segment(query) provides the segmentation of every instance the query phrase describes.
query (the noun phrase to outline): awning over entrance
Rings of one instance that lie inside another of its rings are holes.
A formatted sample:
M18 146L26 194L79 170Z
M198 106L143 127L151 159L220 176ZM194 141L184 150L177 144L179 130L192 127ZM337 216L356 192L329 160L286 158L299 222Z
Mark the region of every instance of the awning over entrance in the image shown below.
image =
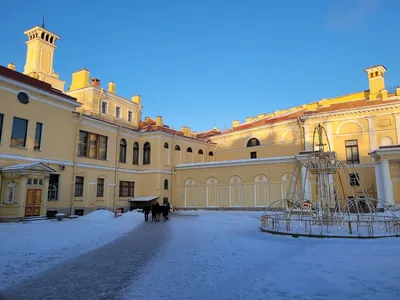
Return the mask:
M146 202L154 200L158 198L158 196L145 196L141 197L135 197L128 200L131 202Z

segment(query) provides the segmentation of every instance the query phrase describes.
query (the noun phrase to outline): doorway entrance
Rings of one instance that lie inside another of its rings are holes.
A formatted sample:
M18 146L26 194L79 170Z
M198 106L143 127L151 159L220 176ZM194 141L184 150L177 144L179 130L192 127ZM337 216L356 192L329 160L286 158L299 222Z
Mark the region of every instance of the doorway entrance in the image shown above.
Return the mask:
M26 200L25 213L25 217L36 216L40 216L41 205L42 191L41 189L28 189L27 192Z

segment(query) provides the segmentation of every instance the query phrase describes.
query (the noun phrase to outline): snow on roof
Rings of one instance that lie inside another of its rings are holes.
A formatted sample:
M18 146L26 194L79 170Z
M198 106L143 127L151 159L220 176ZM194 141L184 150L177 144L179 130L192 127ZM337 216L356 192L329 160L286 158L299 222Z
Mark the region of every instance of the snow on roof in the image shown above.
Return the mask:
M141 197L135 197L131 199L128 200L131 202L144 202L153 200L159 197L157 196L145 196Z

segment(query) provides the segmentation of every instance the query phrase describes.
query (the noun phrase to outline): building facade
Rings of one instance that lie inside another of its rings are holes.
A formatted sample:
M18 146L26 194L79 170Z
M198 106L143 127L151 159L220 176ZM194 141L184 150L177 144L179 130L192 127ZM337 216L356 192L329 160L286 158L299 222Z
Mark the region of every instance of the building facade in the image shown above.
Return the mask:
M246 119L244 123L234 121L231 129L222 131L216 128L202 133L192 132L190 127L182 126L181 130L175 130L164 124L163 117L142 117L142 106L139 94L127 99L116 94L116 84L112 81L103 89L100 79L92 78L87 68L73 73L70 87L64 91L65 82L53 71L57 35L38 25L25 32L27 39L27 54L24 72L20 74L12 63L5 67L0 66L0 196L0 219L15 219L33 216L51 216L57 213L84 214L96 209L127 210L147 202L169 202L177 208L242 209L264 209L273 202L284 198L293 176L305 176L302 172L294 173L295 166L306 159L306 151L313 151L313 130L319 124L325 127L328 139L326 143L337 153L339 159L353 163L358 178L370 196L383 199L391 205L400 205L400 145L400 88L392 94L385 89L384 75L385 67L377 66L366 69L369 89L363 91ZM312 179L306 192L312 197L316 188Z

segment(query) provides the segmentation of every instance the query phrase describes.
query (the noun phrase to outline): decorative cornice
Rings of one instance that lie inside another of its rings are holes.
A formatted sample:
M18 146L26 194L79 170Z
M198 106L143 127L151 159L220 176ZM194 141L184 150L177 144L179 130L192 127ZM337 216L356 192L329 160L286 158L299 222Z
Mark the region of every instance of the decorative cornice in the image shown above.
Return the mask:
M330 117L345 116L363 113L374 112L383 111L387 111L400 108L400 103L391 103L387 104L383 104L378 106L373 106L362 108L352 109L340 110L322 113L302 116L301 119L305 121L309 120L322 118L326 117ZM400 98L398 97L393 97L388 100L400 100ZM365 116L361 116L359 117L363 117Z
M266 164L283 163L287 163L296 162L295 156L287 156L283 157L273 157L269 158L249 159L238 160L224 161L210 162L202 163L184 164L178 165L174 168L177 170L198 169L207 168L228 167L243 166L253 165Z
M0 79L3 81L18 87L44 95L52 99L56 99L61 102L66 103L74 107L80 107L82 104L76 101L76 102L72 100L68 100L61 96L56 95L37 88L35 88L29 85L16 81L0 75ZM32 96L32 98L40 101L45 102L52 104L50 101L40 98L41 97ZM9 89L3 86L0 86L1 89L7 90L13 92L18 92L18 91L11 89Z
M288 120L271 124L248 128L246 129L234 131L228 133L215 136L209 138L213 141L216 141L220 139L226 139L224 138L245 134L243 133L252 134L257 134L254 132L260 131L271 128L276 128L281 127L292 124L297 124L297 119L290 119L292 120Z

